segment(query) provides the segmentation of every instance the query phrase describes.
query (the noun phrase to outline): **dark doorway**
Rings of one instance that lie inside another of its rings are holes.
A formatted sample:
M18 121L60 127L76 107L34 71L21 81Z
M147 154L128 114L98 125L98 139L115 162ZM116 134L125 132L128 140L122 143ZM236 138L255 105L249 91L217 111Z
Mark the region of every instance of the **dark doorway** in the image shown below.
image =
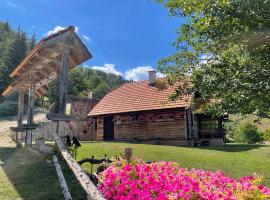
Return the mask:
M112 116L106 116L108 117L104 117L104 140L114 140L114 120L113 122L114 117Z

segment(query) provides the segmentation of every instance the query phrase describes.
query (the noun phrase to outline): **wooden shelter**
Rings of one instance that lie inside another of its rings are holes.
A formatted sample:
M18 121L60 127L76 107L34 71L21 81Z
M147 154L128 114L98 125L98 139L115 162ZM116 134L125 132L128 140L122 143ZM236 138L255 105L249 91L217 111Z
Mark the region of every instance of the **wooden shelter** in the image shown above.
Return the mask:
M33 126L34 100L36 96L42 96L47 93L48 89L47 84L58 76L60 77L60 83L58 100L57 105L57 110L53 113L48 113L48 118L57 121L64 121L69 118L65 116L65 112L67 100L68 70L73 68L92 57L92 56L75 32L75 28L73 26L69 26L68 28L51 35L41 40L34 48L14 70L10 75L13 80L11 84L6 89L2 94L2 95L6 96L16 91L19 92L18 107L18 130L26 129ZM24 99L26 93L28 93L27 125L22 126L22 119L24 107Z
M149 80L137 82L127 83L114 90L108 94L90 111L89 116L96 117L97 140L108 140L129 141L146 143L178 145L220 145L224 143L224 139L225 131L223 127L224 116L217 117L210 114L205 115L201 114L197 114L189 107L192 99L192 95L184 95L175 101L169 100L169 96L173 93L178 86L183 83L179 82L172 86L165 87L164 83L164 79L156 79L155 72L151 71L149 74Z

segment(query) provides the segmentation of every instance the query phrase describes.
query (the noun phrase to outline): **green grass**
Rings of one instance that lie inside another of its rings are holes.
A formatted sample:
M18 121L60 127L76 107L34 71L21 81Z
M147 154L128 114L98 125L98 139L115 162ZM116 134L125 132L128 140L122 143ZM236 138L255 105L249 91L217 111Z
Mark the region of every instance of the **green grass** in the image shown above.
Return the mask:
M0 146L0 199L3 200L15 199L38 200L46 200L48 199L53 200L64 199L60 186L54 165L51 161L44 156L42 156L25 148L9 145L4 146ZM70 190L73 197L73 199L85 199L85 194L80 187L74 177L72 173L62 161L61 165Z
M153 160L155 161L162 160L179 162L181 166L191 168L201 168L207 170L213 170L211 171L222 170L227 175L235 178L256 173L265 177L264 185L270 186L270 145L255 145L233 144L217 147L203 147L197 148L168 146L158 145L136 144L109 142L100 142L96 143L92 142L83 142L81 147L78 149L77 160L95 155L95 158L102 158L106 153L108 157L123 156L124 148L129 147L133 148L133 156L142 158L147 161ZM90 165L84 163L83 168L89 171L90 169Z

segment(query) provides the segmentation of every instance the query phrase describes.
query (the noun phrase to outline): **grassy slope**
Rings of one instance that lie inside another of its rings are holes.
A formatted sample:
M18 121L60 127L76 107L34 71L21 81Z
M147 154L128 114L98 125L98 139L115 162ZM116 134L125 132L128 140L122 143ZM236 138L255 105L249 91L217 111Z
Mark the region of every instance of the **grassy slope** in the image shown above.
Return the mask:
M78 153L77 160L95 155L95 158L102 158L106 153L108 157L115 156L119 156L123 155L124 149L126 147L132 147L134 156L142 158L148 161L151 160L160 160L175 161L179 162L181 166L191 168L191 167L202 168L208 170L220 170L224 171L226 175L237 178L246 175L250 175L256 172L256 173L265 177L265 184L270 186L270 172L269 168L270 164L270 146L250 145L227 145L220 147L209 147L193 148L183 147L163 146L155 145L135 144L106 142L102 142L98 143L82 143L82 147L79 148ZM83 166L88 171L91 167L87 164Z
M4 145L0 145L0 199L23 199L32 200L40 199L38 200L47 199L54 200L63 199L63 196L54 166L50 161L46 161L45 157L35 153L25 148L17 147L9 141L5 141ZM85 195L68 168L64 163L61 164L64 174L69 186L69 188L74 199L84 199Z
M241 124L249 122L252 123L254 123L254 119L255 120L258 118L254 115L249 115L243 116L234 114L230 114L229 117L230 120L236 122L237 124ZM270 127L270 119L266 118L261 118L259 124L256 123L256 124L258 127L259 131L264 131L265 129L269 129Z

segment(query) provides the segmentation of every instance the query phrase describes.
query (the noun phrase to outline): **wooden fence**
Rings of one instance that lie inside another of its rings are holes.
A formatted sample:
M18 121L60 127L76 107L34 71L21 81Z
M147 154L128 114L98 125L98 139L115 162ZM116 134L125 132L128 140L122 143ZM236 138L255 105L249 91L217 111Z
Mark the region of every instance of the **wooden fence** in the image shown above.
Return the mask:
M92 182L87 174L83 172L83 171L79 165L71 155L65 147L60 137L55 133L53 133L53 136L55 140L57 146L63 157L79 182L82 187L85 191L89 200L105 200L103 196L97 188Z

